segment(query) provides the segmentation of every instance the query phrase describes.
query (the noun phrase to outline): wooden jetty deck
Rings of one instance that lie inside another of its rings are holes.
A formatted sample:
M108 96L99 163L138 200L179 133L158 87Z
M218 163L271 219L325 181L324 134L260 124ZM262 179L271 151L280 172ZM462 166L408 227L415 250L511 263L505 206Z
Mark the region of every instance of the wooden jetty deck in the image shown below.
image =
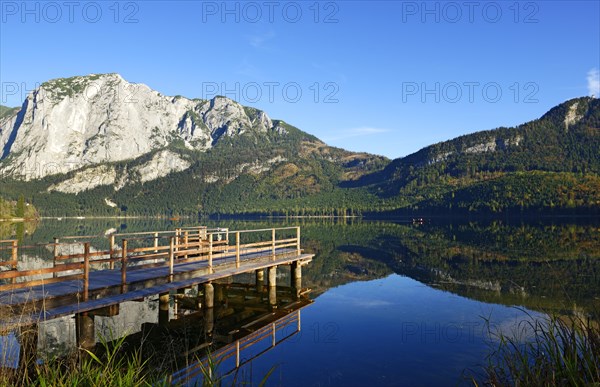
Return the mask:
M105 242L109 247L105 250L95 250L90 240L95 237L63 237L45 245L21 246L14 240L0 241L0 291L0 320L4 329L18 325L29 324L54 318L96 310L127 301L131 301L221 279L248 272L258 272L268 268L269 286L275 286L277 265L290 265L293 272L292 279L300 283L301 266L311 261L314 255L303 253L300 246L300 227L291 227L236 231L220 228L190 227L167 231L107 235ZM28 269L19 264L20 258L36 251L51 255L44 268Z

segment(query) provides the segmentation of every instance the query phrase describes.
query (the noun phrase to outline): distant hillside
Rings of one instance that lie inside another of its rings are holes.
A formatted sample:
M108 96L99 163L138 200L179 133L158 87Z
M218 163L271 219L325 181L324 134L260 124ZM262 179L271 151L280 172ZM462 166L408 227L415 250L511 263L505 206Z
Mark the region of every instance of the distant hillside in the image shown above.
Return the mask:
M519 126L479 132L463 136L427 147L406 157L392 161L383 171L362 178L362 183L354 186L369 186L371 191L396 202L398 208L440 209L447 210L456 209L496 212L509 209L592 208L600 208L600 177L600 100L591 98L578 98L566 102L552 109L541 118Z
M50 80L28 95L21 108L0 110L0 195L15 202L24 193L44 215L191 215L204 214L355 215L363 213L404 212L467 213L517 211L570 211L590 213L600 212L600 99L577 98L558 105L540 118L516 127L482 131L432 145L406 157L390 161L384 157L335 148L281 120L273 120L264 112L222 97L207 100L165 96L144 85L129 83L116 73Z
M17 201L8 201L0 198L0 219L11 219L15 218L22 219L33 219L38 217L37 210L32 204L26 203L24 198L20 197Z

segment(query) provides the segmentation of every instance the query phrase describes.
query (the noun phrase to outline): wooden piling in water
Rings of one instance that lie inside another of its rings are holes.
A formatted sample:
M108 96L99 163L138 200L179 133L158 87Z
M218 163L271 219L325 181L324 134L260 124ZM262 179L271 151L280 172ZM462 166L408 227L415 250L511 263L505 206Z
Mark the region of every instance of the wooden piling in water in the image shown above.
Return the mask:
M170 298L169 293L161 293L159 296L158 322L159 326L166 326L169 321L170 302Z
M95 331L94 316L86 312L82 313L79 313L75 315L76 323L76 339L78 347L86 350L92 349L95 345Z

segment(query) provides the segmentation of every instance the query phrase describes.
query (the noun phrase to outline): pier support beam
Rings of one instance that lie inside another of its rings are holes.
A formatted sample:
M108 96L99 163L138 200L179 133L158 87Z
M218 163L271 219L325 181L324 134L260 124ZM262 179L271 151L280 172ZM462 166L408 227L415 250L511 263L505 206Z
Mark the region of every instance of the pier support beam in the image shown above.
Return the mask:
M275 308L277 303L276 290L277 268L277 266L272 266L268 268L268 275L269 297L269 303L271 307Z
M292 289L294 290L295 296L297 299L300 295L300 293L302 285L302 271L301 266L298 261L296 261L291 264L290 280Z
M256 290L260 292L263 290L264 280L264 271L263 269L259 269L255 271L255 276Z
M169 320L170 301L169 297L169 293L161 293L159 296L159 313L158 320L159 326L165 326L168 324Z
M209 282L204 284L204 303L203 308L204 318L205 334L208 340L212 335L214 327L214 306L215 290L213 284Z
M272 266L268 268L268 286L270 287L274 287L276 286L277 272L277 266Z
M204 314L204 320L205 336L209 341L211 337L212 337L214 328L214 308L207 308L203 310Z
M269 288L269 304L273 310L274 309L277 307L277 297L276 292L277 288L274 286L270 287Z
M224 294L224 286L221 284L214 284L215 292L215 299L217 303L218 306L224 304L225 297Z
M186 290L186 288L180 288L178 289L177 290L177 297L181 296L185 296ZM179 312L178 307L179 306L177 302L174 302L174 315L177 316Z
M208 283L204 284L204 306L207 308L213 308L214 306L214 288L212 283Z
M95 345L95 331L94 316L86 312L82 313L75 314L76 324L76 339L78 347L85 349L92 349Z

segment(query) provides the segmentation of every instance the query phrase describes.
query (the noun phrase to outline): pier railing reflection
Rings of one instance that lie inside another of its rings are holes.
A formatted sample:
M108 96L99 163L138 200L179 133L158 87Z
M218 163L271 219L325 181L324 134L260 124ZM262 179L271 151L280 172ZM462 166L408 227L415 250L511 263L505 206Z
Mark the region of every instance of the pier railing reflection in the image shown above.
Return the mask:
M130 356L139 356L146 361L147 372L162 377L167 376L167 381L178 385L196 382L204 377L203 370L210 369L209 360L220 366L216 371L221 376L226 376L297 334L301 331L301 310L313 302L306 296L310 289L297 289L291 286L270 287L265 283L234 283L226 280L213 283L214 304L205 303L207 295L205 288L188 288L173 292L165 299L148 299L141 303L116 304L104 311L97 310L95 316L105 315L94 323L93 316L57 319L54 329L65 334L56 338L54 345L66 340L63 356L72 356L78 348L87 350L80 352L84 357L88 350L101 360L109 354L117 353L126 359ZM14 331L2 333L0 342L9 355L1 359L0 368L7 372L27 372L27 365L50 360L44 352L44 337L47 329L41 326L21 326ZM140 305L145 305L144 317L137 320L135 313ZM127 326L115 326L122 317L129 321ZM68 333L76 330L76 342L71 342ZM132 326L130 321L137 321L139 326ZM149 322L148 315L155 315Z
M226 377L241 367L251 362L273 348L301 332L301 313L299 309L273 321L272 318L278 318L276 313L268 320L261 320L262 326L255 331L224 346L205 356L199 356L200 360L172 374L170 382L176 385L182 384L205 377L207 372L212 372L212 364L217 364L220 377ZM258 346L262 347L258 351L251 352L253 348Z

